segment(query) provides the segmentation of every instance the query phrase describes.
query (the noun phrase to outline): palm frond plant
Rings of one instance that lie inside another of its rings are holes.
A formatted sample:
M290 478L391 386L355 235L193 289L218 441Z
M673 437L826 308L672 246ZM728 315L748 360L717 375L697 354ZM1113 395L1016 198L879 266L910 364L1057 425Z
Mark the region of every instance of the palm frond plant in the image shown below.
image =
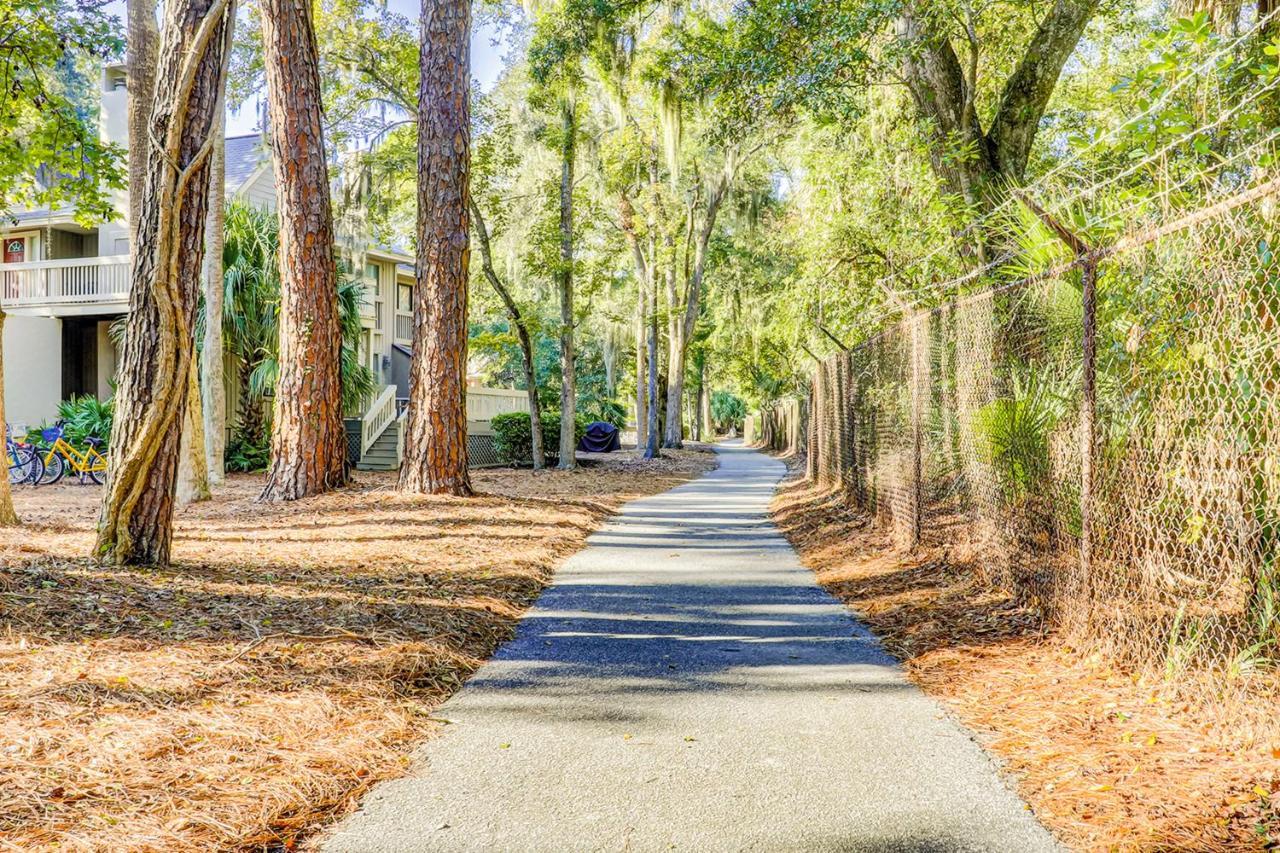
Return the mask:
M265 432L265 414L263 402L268 386L252 380L263 361L278 350L278 318L280 287L276 257L278 248L278 220L272 212L233 200L228 206L225 217L223 299L223 347L236 363L239 392L239 421L235 432L250 442L261 442Z
M241 419L237 432L251 443L264 439L267 413L264 401L273 393L279 373L279 316L281 293L276 255L278 248L278 220L274 213L239 202L232 202L227 209L224 257L224 348L235 357L239 370ZM377 387L374 374L359 361L358 349L364 284L348 275L339 278L338 298L342 343L340 370L344 411L359 411L371 398Z

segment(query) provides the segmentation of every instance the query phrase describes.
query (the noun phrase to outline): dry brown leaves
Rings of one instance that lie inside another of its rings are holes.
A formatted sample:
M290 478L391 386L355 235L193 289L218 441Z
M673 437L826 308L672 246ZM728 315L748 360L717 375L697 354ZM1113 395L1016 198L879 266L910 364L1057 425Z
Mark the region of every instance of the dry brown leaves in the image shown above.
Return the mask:
M715 466L711 455L687 450L647 464L621 454L573 472L488 471L475 473L476 499L400 496L388 475L360 475L353 487L320 498L272 507L256 503L260 477L235 476L213 501L184 509L178 518L172 569L130 570L100 567L87 559L100 491L77 484L16 491L24 526L0 532L0 849L138 850L291 849L306 832L346 811L370 784L402 773L412 749L433 731L431 712L506 638L562 558L580 548L587 534L628 498L662 491Z
M1007 597L977 582L975 567L942 546L927 544L911 553L895 552L887 535L836 497L811 490L797 479L784 487L773 506L776 521L824 586L856 611L906 667L910 678L948 707L1002 763L1040 819L1071 847L1083 850L1273 850L1280 846L1280 721L1272 714L1238 714L1234 718L1171 698L1156 679L1125 671L1101 656L1074 649L1062 638L1042 631L1036 618ZM935 519L931 533L941 542L944 519Z

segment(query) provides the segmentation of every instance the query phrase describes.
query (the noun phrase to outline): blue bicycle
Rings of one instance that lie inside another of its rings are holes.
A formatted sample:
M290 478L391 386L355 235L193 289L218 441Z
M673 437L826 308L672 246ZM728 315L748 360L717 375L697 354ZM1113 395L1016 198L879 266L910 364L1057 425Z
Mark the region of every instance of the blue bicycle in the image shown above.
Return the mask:
M38 451L34 446L13 440L10 427L6 424L5 433L5 449L9 483L13 485L28 483L35 484L39 482L44 473L43 461Z

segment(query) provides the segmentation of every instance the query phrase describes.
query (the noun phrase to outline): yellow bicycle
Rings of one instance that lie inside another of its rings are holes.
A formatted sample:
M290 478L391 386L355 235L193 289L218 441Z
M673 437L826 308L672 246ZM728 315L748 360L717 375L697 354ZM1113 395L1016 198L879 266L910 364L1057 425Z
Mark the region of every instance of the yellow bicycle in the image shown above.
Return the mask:
M99 485L104 484L108 461L104 451L105 441L91 436L85 439L86 447L82 452L64 439L64 421L58 420L53 427L42 431L42 436L49 445L48 450L42 450L44 467L44 473L39 482L40 486L58 482L69 470L78 474L82 482L87 478Z

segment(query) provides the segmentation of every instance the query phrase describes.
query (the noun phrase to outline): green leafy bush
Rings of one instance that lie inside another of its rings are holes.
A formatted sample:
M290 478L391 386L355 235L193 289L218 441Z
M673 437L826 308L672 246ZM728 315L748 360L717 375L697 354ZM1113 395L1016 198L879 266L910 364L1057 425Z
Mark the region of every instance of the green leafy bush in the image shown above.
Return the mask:
M264 470L268 467L270 459L270 449L269 438L256 441L250 439L242 434L236 434L227 446L224 457L226 470L230 472L252 472Z
M620 429L626 426L628 413L626 408L615 400L604 398L594 398L583 403L579 418L585 418L588 423L599 421L608 423Z
M490 424L494 431L494 445L499 458L506 463L519 464L532 463L531 417L527 412L515 412L498 415L491 419ZM558 440L561 420L559 410L541 411L541 418L545 461L549 464L559 463ZM575 416L575 443L581 439L590 421L582 414Z
M725 431L730 428L741 430L747 413L745 401L728 391L719 390L712 393L710 405L713 424L718 431Z
M58 419L64 421L64 439L75 447L83 446L87 437L95 437L109 443L112 429L114 406L113 398L102 402L90 395L73 395L70 399L60 402L58 408ZM43 430L54 425L49 423L44 423L28 432L24 440L39 445L45 445L42 434Z

